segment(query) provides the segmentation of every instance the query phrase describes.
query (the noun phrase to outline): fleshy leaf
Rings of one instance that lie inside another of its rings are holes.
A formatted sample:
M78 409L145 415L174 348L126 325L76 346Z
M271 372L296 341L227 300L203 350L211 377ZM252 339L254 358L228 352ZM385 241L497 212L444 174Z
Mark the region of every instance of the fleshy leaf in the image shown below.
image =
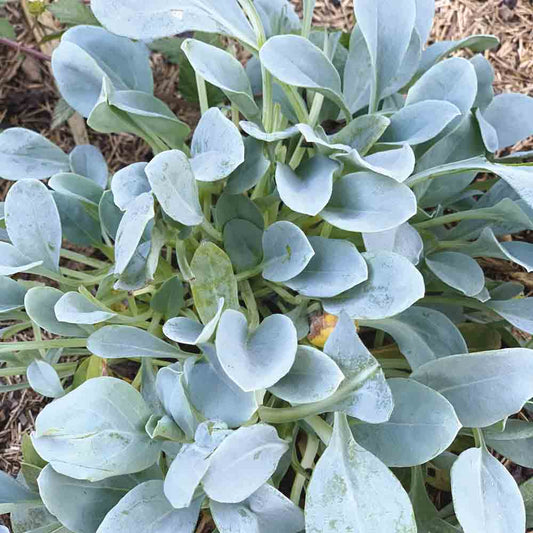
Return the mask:
M59 290L52 287L33 287L25 295L24 307L31 320L43 329L55 335L59 335L69 337L87 337L86 331L78 325L65 323L58 320L55 314L55 306L59 300L63 297L63 293Z
M147 163L134 163L120 170L114 174L111 183L111 188L115 204L123 211L127 210L128 205L139 196L144 193L150 192L151 188L146 175L145 170Z
M127 210L120 223L117 231L115 247L115 272L120 275L125 271L141 241L147 225L155 217L154 206L154 200L151 193L143 193L130 203Z
M367 45L371 61L373 73L372 80L373 92L376 105L384 91L400 68L401 61L407 51L415 24L416 12L416 0L400 0L392 3L385 0L354 0L354 7L356 19Z
M299 227L287 221L280 221L273 224L267 229L263 235L264 266L263 277L268 280L278 282L286 281L293 278L302 272L311 260L315 253L305 234Z
M314 216L324 209L331 197L333 184L333 175L339 167L338 163L322 155L317 155L307 160L294 171L287 164L278 163L276 171L276 182L279 194L283 202L294 211Z
M5 208L6 227L11 241L22 254L34 261L42 261L45 268L55 272L59 270L59 259L61 247L62 233L60 217L52 195L45 185L36 180L22 180L11 187L6 197Z
M248 421L256 411L258 406L254 392L244 392L230 380L221 367L216 353L210 353L209 362L199 362L186 368L188 393L193 407L209 420L221 420L230 427L238 427ZM203 346L204 352L208 350L215 352L212 347Z
M467 346L459 330L447 316L437 310L416 306L414 306L397 315L383 320L371 321L362 321L363 325L375 328L384 331L393 337L402 353L406 358L413 370L425 363L438 358L468 352Z
M144 482L128 492L106 516L98 528L97 533L129 533L137 529L146 533L167 532L193 533L197 523L200 509L203 498L196 498L189 507L182 509L174 509L164 495L162 480L154 480Z
M308 264L300 274L285 282L287 286L305 296L318 298L333 297L365 281L368 277L368 267L362 256L354 245L347 241L317 237L309 237L309 241L315 253Z
M70 152L69 157L70 166L73 173L83 176L92 180L103 189L106 188L108 180L108 169L107 164L103 155L97 147L89 145L78 145Z
M148 40L172 36L189 31L201 31L209 33L220 33L238 38L252 47L256 47L256 39L250 25L236 0L173 0L171 4L165 1L147 4L140 0L91 0L91 7L98 20L105 26L115 33L135 39Z
M309 403L322 400L332 395L337 389L343 379L344 375L335 362L329 357L315 348L307 346L299 346L296 355L295 361L288 374L278 381L275 385L270 387L270 391L283 400L296 404Z
M357 334L355 326L346 313L341 312L335 328L325 343L324 350L337 364L346 377L345 381L341 383L341 389L349 389L352 381L359 383L361 376L369 375L362 383L342 400L332 407L332 411L342 411L351 416L370 423L383 423L389 419L393 409L393 401L392 394L377 360L367 349Z
M45 361L35 359L28 367L26 372L28 381L33 390L46 397L51 398L58 398L64 395L64 390L59 377L52 365L51 365Z
M445 251L429 255L426 259L426 264L433 274L449 286L461 292L467 296L472 297L480 293L485 284L485 277L483 271L477 262L467 255L457 252Z
M250 533L278 533L282 531L286 533L297 533L304 530L305 526L303 513L296 505L273 486L266 483L242 502L234 504L224 504L211 500L210 509L217 527L220 533L232 533L239 531Z
M227 309L238 309L239 307L237 283L230 260L226 253L214 244L210 242L203 242L196 251L191 262L191 268L195 277L191 284L191 288L196 308L203 324L207 324L218 312L218 300L223 297Z
M367 320L388 318L405 310L425 295L425 286L422 276L416 268L404 257L391 252L363 253L369 269L369 276L368 280L334 298L323 300L324 309L329 313L338 315L343 309L352 317L350 318Z
M1 313L15 310L24 306L24 298L27 291L23 286L16 281L6 277L0 277L0 313Z
M516 347L494 351L480 352L472 354L450 356L434 360L419 367L414 371L411 377L439 392L448 399L453 406L463 426L479 428L491 425L520 411L525 403L533 394L533 385L528 376L533 364L533 351Z
M396 253L405 257L411 261L416 266L419 262L424 248L424 244L417 230L407 223L403 224L390 230L386 230L382 232L364 233L363 238L365 246L367 252L372 252L387 251Z
M70 167L68 157L60 148L39 134L30 130L22 128L10 128L0 133L0 175L5 179L13 181L27 179L42 179L47 178L59 172L69 171Z
M115 477L92 483L87 481L74 479L58 473L48 464L42 471L38 479L40 493L47 508L73 531L81 533L94 533L108 512L132 489L138 484L149 479L157 479L158 466L138 474Z
M226 95L239 109L245 117L253 120L259 118L260 112L254 100L249 79L241 63L229 53L219 48L195 39L187 39L182 43L181 47L197 74L213 85L221 89Z
M525 528L525 513L523 500L515 480L504 466L484 448L470 448L461 454L452 467L451 474L452 493L455 513L465 533L476 533L480 531L492 532L503 531L507 533L522 533Z
M200 323L189 318L183 317L174 318L166 322L162 330L166 336L175 342L191 345L197 345L209 342L216 329L224 307L224 299L220 298L218 304L218 309L216 315L204 326Z
M130 326L105 326L91 335L88 340L87 347L91 352L100 357L108 358L141 357L170 358L177 358L180 354L179 350L167 343L144 330Z
M511 94L498 94L483 112L483 117L492 125L496 132L498 144L496 149L502 149L506 147L511 146L533 134L533 98L522 94Z
M218 357L221 365L226 374L244 391L253 391L272 386L288 373L294 363L297 349L297 332L292 322L287 316L276 314L266 318L255 331L249 333L246 317L240 312L232 310L226 310L223 314L218 327L216 338L216 345ZM273 339L276 339L275 345L271 344Z
M236 126L222 114L218 108L210 108L202 117L194 133L191 145L191 164L194 175L198 181L207 182L213 182L221 180L227 177L245 161L245 151L242 138Z
M294 35L280 35L270 38L260 50L260 59L263 66L275 77L284 83L293 86L311 89L323 94L337 104L341 109L345 108L341 87L341 80L339 74L327 56L317 47L308 40L300 36Z
M211 455L209 468L202 481L203 488L211 499L223 503L238 503L247 498L263 485L273 474L281 457L288 450L288 444L280 438L274 428L265 424L257 424L249 427L241 427L226 438Z
M82 115L88 117L99 99L103 77L108 77L116 90L137 90L151 94L153 90L153 80L149 62L149 50L143 42L135 42L113 34L100 27L80 25L70 29L63 34L60 44L54 52L52 60L53 73L61 94L68 104Z
M405 142L411 145L417 145L432 139L437 135L456 117L460 115L460 111L456 106L449 102L444 100L424 100L405 107L400 110L392 116L390 125L383 136L381 140L386 142L403 143Z
M359 443L390 467L407 467L426 463L447 449L453 442L461 426L452 406L441 394L413 380L400 378L387 380L394 399L394 409L389 420L381 424L355 424L352 430Z
M331 199L320 215L328 222L338 228L353 232L379 232L392 229L410 219L416 212L416 198L409 188L391 178L368 172L361 172L344 176L335 182Z
M306 529L307 533L332 533L340 531L385 531L393 533L413 533L417 531L414 515L409 498L398 480L386 466L371 453L362 448L354 439L350 431L345 415L336 413L334 429L331 441L315 467L308 489L305 509Z
M203 216L198 198L198 190L191 166L185 154L179 150L165 151L158 155L146 166L145 171L152 189L162 208L169 217L187 226L194 226L201 223Z
M55 305L54 309L57 319L61 322L65 322L73 324L96 324L111 319L117 315L98 306L80 293L74 292L68 292L62 296Z
M71 477L93 481L98 481L115 476L138 472L151 466L156 462L160 449L159 445L151 440L146 433L144 427L151 413L138 392L130 385L118 379L107 377L102 377L89 380L67 395L46 406L37 418L35 431L32 435L32 440L36 450L43 459L49 462L56 472Z

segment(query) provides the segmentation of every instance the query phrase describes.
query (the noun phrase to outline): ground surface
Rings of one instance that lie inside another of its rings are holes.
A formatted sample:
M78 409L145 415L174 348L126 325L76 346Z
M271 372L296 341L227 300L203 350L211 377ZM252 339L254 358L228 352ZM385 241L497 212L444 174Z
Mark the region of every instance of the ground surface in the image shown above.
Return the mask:
M473 33L493 33L501 39L501 46L488 54L496 71L496 92L517 91L533 96L533 4L531 0L437 0L437 14L432 38L439 40L460 38ZM68 151L76 144L67 123L52 129L52 116L58 97L46 63L21 54L0 44L0 128L23 126L40 132ZM42 399L31 391L10 393L0 398L0 470L16 473L19 467L21 434L32 428L35 417L43 405ZM109 136L89 132L90 142L101 147L113 171L132 162L146 160L150 152L140 141L129 135ZM161 57L155 56L154 61L156 95L163 100L184 120L193 125L197 117L197 110L176 96L179 76L178 67L164 62ZM317 0L315 23L340 28L350 28L352 23L352 0ZM15 28L18 41L34 47L38 46L30 25L17 0L10 0L0 16L8 15ZM533 277L507 266L506 276L517 277L529 288L533 288ZM533 142L529 139L516 149L533 149ZM0 184L0 199L5 193L5 184ZM198 530L206 533L211 528L206 524ZM520 478L524 472L512 472ZM302 0L293 0L298 7ZM487 268L497 268L489 264Z

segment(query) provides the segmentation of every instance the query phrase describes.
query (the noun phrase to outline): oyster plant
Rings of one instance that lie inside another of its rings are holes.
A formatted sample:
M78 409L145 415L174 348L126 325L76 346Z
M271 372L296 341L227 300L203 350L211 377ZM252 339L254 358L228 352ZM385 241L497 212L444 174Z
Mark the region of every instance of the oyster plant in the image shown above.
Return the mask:
M0 256L1 376L27 376L27 381L1 387L4 392L29 386L53 400L39 414L33 434L23 440L24 461L18 479L0 473L0 512L10 513L14 532L130 533L190 533L211 519L219 533L442 533L524 533L531 483L520 488L498 457L533 468L533 426L528 419L533 387L533 307L521 283L489 278L476 259L510 260L529 272L533 269L533 248L522 232L533 229L533 167L525 162L532 154L502 152L533 133L533 98L519 94L493 94L493 70L482 52L499 44L489 34L427 45L434 9L433 0L354 0L356 26L350 34L311 27L314 0L306 0L301 21L287 0L92 0L91 9L102 26L76 26L65 32L51 62L61 96L98 132L139 135L154 150L151 161L133 162L110 177L103 155L93 146L77 146L69 155L34 131L15 127L0 133L0 175L13 183L2 206ZM194 37L170 41L194 70L202 116L193 133L154 93L148 44L190 31ZM452 495L437 508L427 492L428 484ZM12 340L25 330L33 330L33 340Z

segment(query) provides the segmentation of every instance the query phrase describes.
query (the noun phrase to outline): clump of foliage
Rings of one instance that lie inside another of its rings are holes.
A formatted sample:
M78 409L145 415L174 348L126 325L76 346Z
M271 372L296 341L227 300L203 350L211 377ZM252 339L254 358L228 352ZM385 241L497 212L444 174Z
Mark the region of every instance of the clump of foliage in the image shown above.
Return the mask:
M533 335L533 307L521 284L488 279L475 258L500 258L533 270L533 244L499 238L533 228L533 167L523 162L532 154L496 155L533 132L533 99L519 94L493 95L493 71L484 56L448 57L462 47L478 52L497 45L496 38L484 35L426 46L434 9L433 0L354 0L357 25L350 35L311 28L314 1L306 0L302 22L286 0L183 0L164 2L92 0L92 11L103 26L79 25L67 30L53 56L53 69L61 95L97 132L137 134L153 148L153 160L124 167L109 179L105 160L94 146L79 146L68 155L37 133L16 127L0 134L0 175L14 182L3 205L0 250L0 307L4 340L33 328L33 341L4 342L0 347L3 376L27 375L27 382L2 387L2 391L29 386L54 400L38 416L34 433L23 441L24 461L19 479L0 476L0 511L10 512L15 532L58 531L79 533L194 532L200 514L212 517L220 533L436 532L525 532L526 518L520 487L489 449L525 467L533 467L528 403L533 393L533 352L523 332ZM181 42L181 52L194 70L202 116L194 133L154 94L147 43L187 31L203 32ZM438 511L426 491L427 484L451 492L453 501ZM251 54L245 66L234 57L236 43ZM212 33L222 34L230 47L213 46ZM531 486L521 488L529 502Z

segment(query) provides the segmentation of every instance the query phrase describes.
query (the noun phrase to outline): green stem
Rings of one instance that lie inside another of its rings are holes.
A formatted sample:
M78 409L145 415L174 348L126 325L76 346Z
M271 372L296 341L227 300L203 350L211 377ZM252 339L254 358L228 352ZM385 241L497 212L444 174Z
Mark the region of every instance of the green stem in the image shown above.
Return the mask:
M258 327L260 322L260 318L254 294L248 280L244 280L239 283L242 297L248 312L249 324L250 329L254 330Z
M61 249L61 256L65 258L76 262L82 264L93 267L97 269L104 268L110 268L111 266L109 263L83 255L73 251L65 249Z
M205 217L201 224L201 227L206 233L208 235L215 240L219 242L223 242L223 237L221 232L216 229Z
M276 409L264 407L259 407L259 416L264 422L276 424L291 422L306 418L322 413L330 411L336 404L346 398L358 389L380 369L379 364L374 364L360 373L352 379L347 380L346 384L342 386L332 395L324 400L294 407Z
M257 39L258 51L266 41L266 37L262 21L252 0L238 0L241 7L247 16L254 30Z
M87 343L87 338L75 338L73 339L58 339L38 341L17 342L3 343L0 346L0 354L9 353L19 351L28 351L37 350L41 348L47 349L54 348L85 348Z
M238 107L234 104L232 102L231 109L232 122L235 125L237 129L240 129L239 120L239 111Z
M313 13L315 8L316 0L304 0L304 10L302 28L302 37L309 38L311 31L312 25Z
M274 131L274 113L273 90L273 79L271 73L263 66L261 66L262 75L263 97L263 127L268 134Z
M282 83L281 82L281 86L289 100L297 116L299 122L307 124L309 123L309 114L305 102L296 87L287 85Z
M315 432L320 439L326 446L329 445L333 431L332 427L324 420L320 416L316 415L311 417L306 418L305 421Z
M486 312L490 311L484 304L476 300L464 297L457 297L435 296L428 296L421 299L418 303L422 305L425 303L434 304L447 304L458 305L475 309Z
M261 274L264 268L263 264L258 265L258 266L246 271L236 274L235 278L236 276L237 281L243 281L257 276Z
M208 97L207 92L206 83L204 79L200 74L196 73L196 81L201 113L202 116L208 111L209 107Z
M413 225L418 229L425 229L461 221L464 220L492 220L497 221L501 220L501 215L494 213L494 208L481 208L479 209L475 209L468 211L462 211L441 216L422 222Z
M180 271L185 281L189 282L195 278L194 274L189 264L187 257L187 253L185 243L184 241L177 239L175 247L178 265Z
M319 441L317 437L310 432L307 436L306 448L301 463L301 467L305 470L312 468L319 446ZM305 476L298 472L297 471L290 495L290 499L295 505L299 506L302 492L306 480Z
M473 428L472 431L476 447L480 448L484 448L485 446L485 441L484 436L482 430L477 428Z

